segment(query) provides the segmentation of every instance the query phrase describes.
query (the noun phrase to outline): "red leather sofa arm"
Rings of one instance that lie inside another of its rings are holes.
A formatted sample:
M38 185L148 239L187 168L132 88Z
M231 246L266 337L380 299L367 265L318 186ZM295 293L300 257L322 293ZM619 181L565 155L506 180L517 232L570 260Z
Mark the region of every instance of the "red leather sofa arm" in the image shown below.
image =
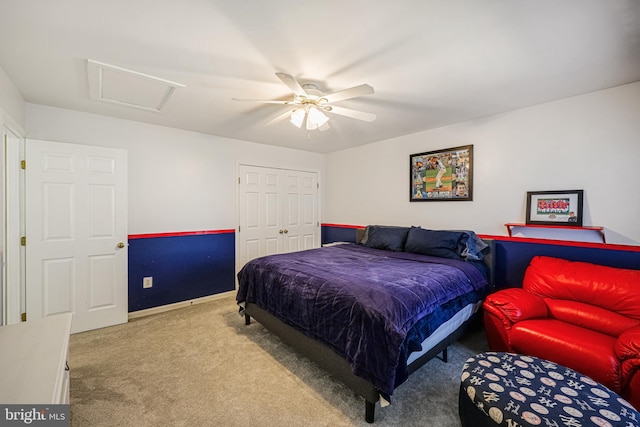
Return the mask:
M510 343L510 331L513 324L519 321L539 317L547 317L548 311L547 307L543 299L532 294L520 288L510 288L501 290L488 296L483 303L484 317L484 325L488 343L491 350L497 351L515 352Z
M616 355L620 360L625 360L633 358L640 358L640 326L636 326L626 330L620 334L614 348Z
M621 362L621 382L623 387L627 384L640 368L640 326L633 327L621 333L615 344L614 349L615 354Z
M501 290L488 296L485 300L483 307L486 311L497 317L501 318L506 322L505 325L510 325L516 322L533 318L541 318L549 316L547 306L543 299L520 288L510 288Z

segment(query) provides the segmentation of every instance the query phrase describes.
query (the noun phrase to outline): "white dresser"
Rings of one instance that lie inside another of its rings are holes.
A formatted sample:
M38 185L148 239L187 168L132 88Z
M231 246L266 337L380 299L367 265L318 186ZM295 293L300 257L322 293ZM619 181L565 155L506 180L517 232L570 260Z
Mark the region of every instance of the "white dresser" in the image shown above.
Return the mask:
M0 404L69 404L69 375L67 363L72 314L60 314L22 323L0 327Z

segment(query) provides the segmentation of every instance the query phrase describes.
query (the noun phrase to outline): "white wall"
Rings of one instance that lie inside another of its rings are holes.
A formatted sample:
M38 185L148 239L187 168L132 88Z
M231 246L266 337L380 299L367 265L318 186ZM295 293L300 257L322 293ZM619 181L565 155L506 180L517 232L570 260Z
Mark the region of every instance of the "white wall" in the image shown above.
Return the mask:
M1 67L0 68L0 128L3 124L7 125L9 124L16 132L20 129L24 129L25 125L25 100ZM19 129L14 128L19 127Z
M303 170L318 171L322 180L324 172L324 155L224 138L169 128L32 104L27 104L27 138L124 148L128 149L129 177L129 234L233 229L236 225L235 210L237 181L236 168L239 163Z
M15 280L19 275L19 266L13 263L14 255L19 256L20 249L17 245L17 241L12 242L4 242L17 231L13 226L18 224L6 218L5 213L11 219L15 213L11 204L5 205L5 191L12 195L13 186L9 186L8 191L5 170L6 162L5 155L9 154L9 159L13 159L12 155L13 149L20 146L19 138L24 134L25 110L26 101L0 66L0 139L7 135L7 144L0 144L3 148L0 153L0 223L4 225L0 229L0 261L4 267L0 276L0 324L19 322L20 304L20 284ZM17 299L12 296L18 295Z
M26 127L30 138L128 148L129 152L130 195L130 234L232 228L235 224L235 170L238 162L319 171L324 182L322 221L327 223L420 225L435 228L469 228L484 234L506 235L505 222L525 222L525 191L585 189L584 224L605 226L608 243L640 245L640 197L635 188L640 182L640 82L437 129L329 154L323 155L268 146L31 104L27 104ZM409 154L467 144L474 144L474 200L470 202L409 202Z
M640 82L570 98L338 152L327 155L325 188L327 194L324 221L329 223L418 225L434 228L472 229L481 234L506 235L505 223L525 221L526 191L585 189L584 225L604 226L608 243L640 245L640 194ZM471 202L409 202L409 155L417 153L469 144L474 144L474 196Z

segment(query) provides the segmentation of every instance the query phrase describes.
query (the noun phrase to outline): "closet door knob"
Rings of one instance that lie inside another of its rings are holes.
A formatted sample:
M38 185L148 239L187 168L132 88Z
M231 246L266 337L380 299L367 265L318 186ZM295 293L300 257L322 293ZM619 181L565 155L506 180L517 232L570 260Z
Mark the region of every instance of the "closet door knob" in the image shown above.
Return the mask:
M117 248L121 249L125 247L125 244L123 242L119 242L117 245Z

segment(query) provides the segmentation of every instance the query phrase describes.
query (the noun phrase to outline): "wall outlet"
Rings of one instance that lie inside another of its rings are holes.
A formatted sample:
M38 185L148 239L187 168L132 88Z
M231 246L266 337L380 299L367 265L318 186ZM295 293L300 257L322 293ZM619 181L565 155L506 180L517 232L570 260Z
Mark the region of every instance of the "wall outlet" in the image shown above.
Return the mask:
M153 284L153 278L151 277L144 277L143 280L143 288L152 288Z

